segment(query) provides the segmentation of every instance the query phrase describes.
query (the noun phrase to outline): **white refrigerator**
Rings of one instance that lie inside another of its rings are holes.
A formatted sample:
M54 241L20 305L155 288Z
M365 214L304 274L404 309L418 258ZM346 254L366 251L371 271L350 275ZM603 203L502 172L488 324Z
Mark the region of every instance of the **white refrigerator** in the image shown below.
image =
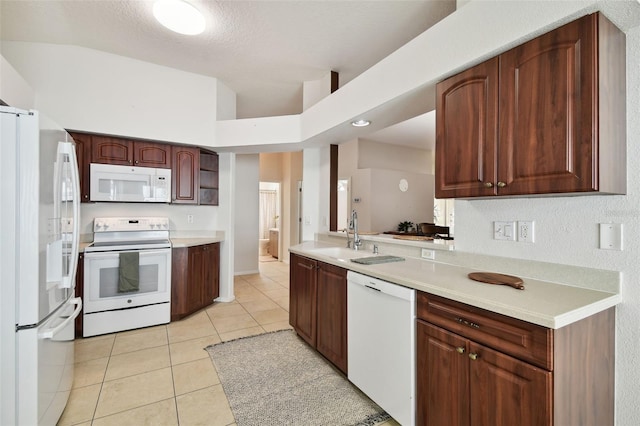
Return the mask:
M56 425L67 402L73 381L75 320L82 308L82 300L74 297L79 237L79 183L77 162L73 140L67 133L36 112L0 106L0 314L0 425Z

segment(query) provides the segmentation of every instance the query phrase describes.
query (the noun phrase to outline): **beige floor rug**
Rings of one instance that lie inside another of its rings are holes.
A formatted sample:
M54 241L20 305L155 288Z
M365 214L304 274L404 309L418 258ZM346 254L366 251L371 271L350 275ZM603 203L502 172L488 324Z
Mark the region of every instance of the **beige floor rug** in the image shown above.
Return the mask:
M290 329L236 340L207 347L218 373L238 426L307 426L374 425L388 420L389 416L340 374L321 356L304 342Z

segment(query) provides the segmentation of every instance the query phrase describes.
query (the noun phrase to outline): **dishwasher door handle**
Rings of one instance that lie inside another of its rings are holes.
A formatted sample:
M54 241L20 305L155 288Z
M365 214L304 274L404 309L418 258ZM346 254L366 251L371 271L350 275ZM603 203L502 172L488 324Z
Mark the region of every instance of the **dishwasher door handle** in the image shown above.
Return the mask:
M364 287L380 292L382 291L379 289L368 285L364 285Z

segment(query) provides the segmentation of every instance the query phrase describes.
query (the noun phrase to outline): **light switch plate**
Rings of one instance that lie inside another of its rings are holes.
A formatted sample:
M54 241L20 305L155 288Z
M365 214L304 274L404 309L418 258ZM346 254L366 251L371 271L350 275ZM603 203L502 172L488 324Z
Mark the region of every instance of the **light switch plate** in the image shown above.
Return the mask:
M616 250L621 251L623 248L623 224L607 223L601 223L600 226L600 249L612 250Z
M512 221L494 221L494 240L502 240L515 241L515 223Z

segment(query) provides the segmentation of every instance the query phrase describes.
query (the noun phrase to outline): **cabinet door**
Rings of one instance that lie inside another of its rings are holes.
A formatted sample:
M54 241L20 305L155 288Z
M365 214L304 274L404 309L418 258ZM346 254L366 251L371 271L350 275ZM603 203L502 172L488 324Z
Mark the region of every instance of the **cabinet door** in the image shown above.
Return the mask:
M199 180L199 158L200 152L198 148L193 148L178 146L172 146L172 202L182 204L198 204Z
M185 295L186 306L189 313L193 312L199 309L203 306L204 284L204 270L203 266L205 261L205 255L204 246L195 246L188 249L188 280Z
M597 66L596 33L597 15L590 15L573 22L504 53L500 58L500 139L498 180L505 183L505 187L498 190L499 194L526 194L589 191L598 190L597 163L598 120L597 113Z
M134 144L134 165L144 167L171 168L171 159L172 155L171 150L171 145L157 143L136 141Z
M211 304L215 298L219 297L219 243L209 244L204 246L203 269L204 267L204 287L203 302L204 306Z
M460 336L419 320L416 328L417 338L417 364L416 368L417 380L416 384L417 388L417 413L416 424L423 426L429 425L434 426L444 425L453 426L469 426L469 374L468 341ZM483 392L483 388L478 388L477 392ZM518 423L512 419L512 424Z
M316 348L316 325L317 277L316 273L317 263L316 261L292 254L290 260L290 323L294 328L299 336L312 346Z
M436 146L436 183L435 194L436 198L443 198L489 196L496 194L495 181L496 171L495 156L497 147L498 93L498 59L494 58L441 82L437 85Z
M552 425L552 373L485 347L471 342L469 346L470 396L470 417L472 426L510 426L516 424L523 426L535 426Z
M346 269L319 262L317 273L317 350L340 369L343 373L347 374L347 273Z
M70 133L76 144L76 151L80 181L80 192L81 202L88 202L90 197L90 167L92 151L91 150L91 135L78 133Z
M129 140L118 138L103 136L93 135L91 145L92 149L91 162L97 163L121 165L132 165L134 156L133 153L133 142Z
M77 268L76 274L75 291L75 297L78 297L84 300L84 253L79 253L78 263ZM84 307L80 314L76 317L75 324L75 337L83 337L83 321Z

